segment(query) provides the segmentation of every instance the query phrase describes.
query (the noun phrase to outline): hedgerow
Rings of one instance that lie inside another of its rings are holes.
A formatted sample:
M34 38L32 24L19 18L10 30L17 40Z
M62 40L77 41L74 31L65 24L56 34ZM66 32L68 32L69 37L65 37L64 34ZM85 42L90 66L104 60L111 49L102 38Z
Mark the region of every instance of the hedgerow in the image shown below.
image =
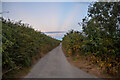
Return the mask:
M97 64L100 68L100 69L109 74L120 76L119 73L120 75L120 9L120 2L95 2L90 5L88 9L88 15L84 18L82 23L81 24L82 28L83 26L83 31L81 34L80 32L76 33L76 31L71 31L65 35L62 42L63 46L63 50L64 48L67 55L68 54L80 55L81 53L87 57L93 64Z
M41 53L46 53L54 48L59 45L60 41L52 38L39 31L36 31L31 27L27 24L21 23L21 21L17 22L10 20L11 19L6 20L2 18L2 48L2 63L3 77L7 77L7 74L11 72L12 71L20 69L26 67L30 67L32 65L32 61L34 57L39 56L41 56Z

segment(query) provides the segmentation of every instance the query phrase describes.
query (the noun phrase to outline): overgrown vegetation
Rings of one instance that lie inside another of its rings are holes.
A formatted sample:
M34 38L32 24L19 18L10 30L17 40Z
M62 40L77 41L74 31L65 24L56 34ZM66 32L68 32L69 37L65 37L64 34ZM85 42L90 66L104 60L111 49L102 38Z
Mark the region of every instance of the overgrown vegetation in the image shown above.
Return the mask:
M91 61L93 64L97 64L100 68L102 70L107 73L112 75L117 76L119 77L120 71L120 2L97 2L90 4L90 5L88 9L88 15L84 18L82 23L81 24L79 23L83 27L83 31L82 33L74 31L73 30L67 33L64 37L62 43L63 44L62 46L65 51L66 55L74 56L85 55L87 59Z
M3 74L3 78L9 77L6 75L10 74L10 72L26 67L30 67L32 64L33 57L34 58L42 55L40 54L42 53L46 53L54 48L59 45L60 41L52 38L42 33L43 32L36 31L33 29L27 24L24 24L20 22L22 21L16 22L9 20L11 19L6 20L2 18L2 48L2 64Z

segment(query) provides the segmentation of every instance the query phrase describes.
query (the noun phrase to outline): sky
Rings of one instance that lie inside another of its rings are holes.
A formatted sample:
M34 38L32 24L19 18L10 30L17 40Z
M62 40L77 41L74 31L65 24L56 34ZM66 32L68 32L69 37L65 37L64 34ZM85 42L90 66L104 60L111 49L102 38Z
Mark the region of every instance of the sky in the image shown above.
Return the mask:
M82 29L82 27L78 25L78 22L81 22L83 18L87 15L88 7L90 3L91 2L3 2L2 5L2 12L9 11L9 13L4 13L1 15L5 18L10 18L12 20L17 21L22 20L23 23L27 23L31 25L35 30L38 30L42 32L57 32L55 33L45 33L48 35L54 37L56 37L56 34L61 35L63 38L63 34L68 31L69 30L74 29L72 30L77 30L81 31ZM59 31L65 31L66 32L57 33Z

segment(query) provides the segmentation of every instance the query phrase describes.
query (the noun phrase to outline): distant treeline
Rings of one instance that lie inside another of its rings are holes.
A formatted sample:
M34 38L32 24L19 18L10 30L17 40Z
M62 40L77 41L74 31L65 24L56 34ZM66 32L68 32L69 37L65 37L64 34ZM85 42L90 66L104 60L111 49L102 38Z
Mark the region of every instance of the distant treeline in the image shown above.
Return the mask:
M32 60L35 58L37 58L41 56L41 54L45 54L46 53L54 48L59 45L60 41L52 38L39 31L36 31L27 24L20 23L22 22L20 21L16 22L11 20L10 19L6 20L2 18L1 20L2 22L2 63L3 77L7 77L7 73L8 74L12 71L20 69L26 67L30 67L32 64Z
M120 78L120 2L97 2L90 4L90 5L88 9L88 15L84 18L82 23L78 23L83 27L83 31L82 33L77 31L72 31L74 30L69 31L64 37L62 43L63 50L64 50L66 55L70 56L74 56L85 55L87 59L91 61L94 65L95 64L99 65L100 69L101 69L105 72L111 74L115 76L119 76Z

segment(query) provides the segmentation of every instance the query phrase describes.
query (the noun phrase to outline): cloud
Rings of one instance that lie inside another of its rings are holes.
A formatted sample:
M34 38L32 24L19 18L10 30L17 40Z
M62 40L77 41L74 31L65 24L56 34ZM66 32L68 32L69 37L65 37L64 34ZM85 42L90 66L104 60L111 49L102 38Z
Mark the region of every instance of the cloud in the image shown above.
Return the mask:
M47 35L57 39L62 40L62 36L63 38L65 33L44 33Z

